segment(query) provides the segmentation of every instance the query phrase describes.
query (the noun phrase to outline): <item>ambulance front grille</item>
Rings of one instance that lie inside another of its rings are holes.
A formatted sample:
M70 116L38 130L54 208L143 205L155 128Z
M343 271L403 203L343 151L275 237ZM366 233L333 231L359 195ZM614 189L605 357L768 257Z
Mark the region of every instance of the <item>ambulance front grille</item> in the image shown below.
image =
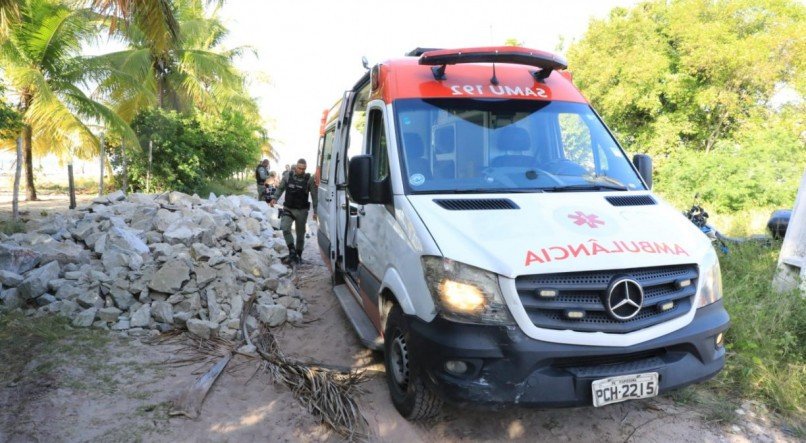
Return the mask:
M698 270L696 265L686 265L599 271L533 275L521 276L516 279L516 287L522 303L532 322L541 328L588 332L626 333L649 327L682 316L691 310L697 286ZM625 321L615 319L607 313L605 300L610 283L619 277L629 277L638 282L644 290L644 301L641 309L635 317ZM584 311L584 317L577 319L569 318L568 312ZM540 296L541 291L555 292L553 297ZM665 306L667 310L661 310L661 306Z

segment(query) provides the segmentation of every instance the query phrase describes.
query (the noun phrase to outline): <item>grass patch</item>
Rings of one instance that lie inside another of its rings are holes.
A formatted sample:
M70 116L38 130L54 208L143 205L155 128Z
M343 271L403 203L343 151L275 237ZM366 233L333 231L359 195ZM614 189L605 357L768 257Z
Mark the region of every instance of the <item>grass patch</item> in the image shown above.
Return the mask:
M108 335L92 330L76 329L71 326L68 319L60 316L46 316L38 318L30 318L19 312L14 311L0 314L0 384L20 381L28 376L40 376L58 371L63 363L73 364L88 361L97 356L109 341ZM30 365L35 366L28 371L23 370Z
M251 193L249 186L253 184L253 180L227 179L216 181L209 181L202 185L196 192L196 193L204 198L212 192L218 196L225 195L238 195Z
M806 405L806 319L806 298L796 291L778 294L772 290L772 280L777 263L781 243L775 243L773 247L765 247L758 244L748 243L730 246L730 253L721 257L725 306L732 318L732 325L726 335L727 356L725 369L708 385L722 402L737 398L750 398L760 400L771 409L781 412L802 424Z
M725 235L737 237L744 237L754 235L771 235L767 229L767 223L775 209L782 209L780 208L762 208L742 211L731 214L711 214L709 220L709 224Z
M25 232L25 225L22 221L4 220L0 220L0 232L7 235L12 235L12 234Z
M688 405L694 405L704 412L704 420L719 423L732 423L737 419L736 411L741 405L736 400L722 395L717 391L705 389L701 389L697 387L687 387L680 390L670 392L668 396L678 403Z

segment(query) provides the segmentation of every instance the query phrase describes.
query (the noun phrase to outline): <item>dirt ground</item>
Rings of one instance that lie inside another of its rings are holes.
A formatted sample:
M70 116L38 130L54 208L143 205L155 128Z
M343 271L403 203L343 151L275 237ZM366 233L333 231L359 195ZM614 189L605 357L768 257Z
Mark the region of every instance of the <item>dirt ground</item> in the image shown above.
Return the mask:
M197 419L168 417L169 401L210 367L211 362L180 366L168 363L180 358L178 345L144 343L143 339L100 333L110 337L102 341L74 343L67 336L57 355L34 357L16 380L0 380L0 442L114 441L199 442L239 441L339 441L338 437L304 409L284 386L274 385L266 372L258 369L258 361L237 355L212 388ZM437 419L427 423L411 423L402 419L391 405L382 372L370 378L357 402L372 428L371 441L408 442L499 441L618 441L651 442L694 441L698 442L795 441L766 415L744 405L734 416L733 422L715 421L713 411L669 396L596 408L590 407L554 410L510 409L499 411L470 411L447 406ZM298 268L300 290L310 306L305 327L284 326L274 332L284 352L290 356L309 357L334 364L362 366L383 371L382 356L362 348L331 291L327 271L317 253L315 237L307 241L303 265Z
M68 210L69 206L69 196L62 194L45 194L39 193L37 201L28 202L24 200L24 190L21 190L21 197L23 200L19 204L19 211L24 219L34 218L39 216L43 213L50 213ZM0 220L7 220L11 218L12 210L12 201L13 195L10 191L4 190L0 190ZM90 203L93 198L97 197L97 194L78 194L76 197L77 206L81 206Z

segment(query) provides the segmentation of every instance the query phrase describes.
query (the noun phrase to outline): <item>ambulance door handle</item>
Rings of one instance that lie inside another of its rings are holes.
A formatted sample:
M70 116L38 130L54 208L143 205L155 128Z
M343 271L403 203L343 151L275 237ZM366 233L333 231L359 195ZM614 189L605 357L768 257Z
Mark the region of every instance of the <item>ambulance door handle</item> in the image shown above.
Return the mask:
M359 208L358 211L359 215L363 216L367 214L366 213L363 207Z

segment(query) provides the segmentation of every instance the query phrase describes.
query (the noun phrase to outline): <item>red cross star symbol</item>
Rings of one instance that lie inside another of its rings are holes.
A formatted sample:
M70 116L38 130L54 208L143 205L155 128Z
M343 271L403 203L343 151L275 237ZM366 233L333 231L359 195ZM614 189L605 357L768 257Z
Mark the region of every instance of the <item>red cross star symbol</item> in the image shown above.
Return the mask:
M581 211L576 211L575 214L569 214L568 217L572 219L576 225L583 226L581 225L587 224L591 228L596 228L600 225L604 225L606 223L604 221L599 219L597 215L591 214L586 215Z

